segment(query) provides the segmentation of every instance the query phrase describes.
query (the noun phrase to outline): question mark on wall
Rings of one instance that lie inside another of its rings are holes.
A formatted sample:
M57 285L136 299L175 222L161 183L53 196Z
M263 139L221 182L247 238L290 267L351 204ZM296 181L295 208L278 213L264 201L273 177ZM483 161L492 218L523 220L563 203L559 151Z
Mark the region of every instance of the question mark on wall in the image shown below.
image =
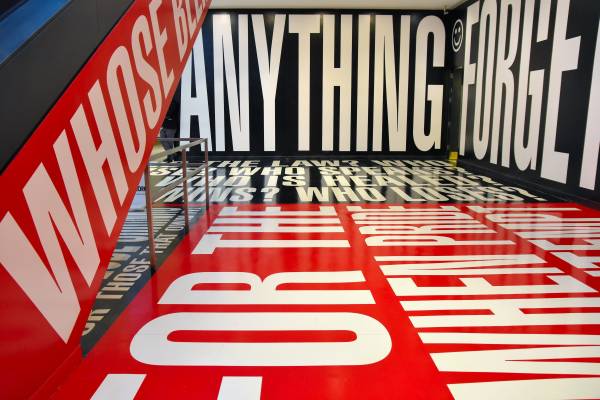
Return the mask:
M280 189L278 188L267 187L267 188L260 189L262 193L265 193L263 200L265 202L272 202L275 195L280 192Z

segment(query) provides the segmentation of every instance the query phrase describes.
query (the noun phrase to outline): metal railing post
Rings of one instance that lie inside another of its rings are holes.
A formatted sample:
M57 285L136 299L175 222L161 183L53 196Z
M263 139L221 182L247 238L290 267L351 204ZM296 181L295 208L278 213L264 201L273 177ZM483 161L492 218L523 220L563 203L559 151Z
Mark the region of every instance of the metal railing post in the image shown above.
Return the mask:
M182 177L174 180L165 186L157 190L156 198L158 199L167 194L181 183L183 186L183 203L185 223L185 228L188 232L190 226L189 205L188 180L201 173L202 169L201 167L194 169L188 174L188 165L200 165L197 163L188 163L187 156L187 149L196 146L204 144L204 165L206 200L206 206L207 212L210 205L210 201L208 193L208 140L203 138L159 138L159 142L177 142L186 141L191 143L171 148L156 154L151 155L150 159L145 169L145 175L144 180L146 188L145 194L146 198L146 205L150 259L150 263L152 267L156 267L157 263L156 244L154 234L154 227L152 215L152 205L155 200L152 191L150 180L150 165L153 161L157 165L162 166L171 164L160 162L164 157L178 152L182 152L181 159Z
M154 232L154 228L152 214L152 199L150 177L150 166L151 165L147 164L144 173L146 206L148 234L150 255L150 264L153 268L157 266L156 249L155 245Z
M187 170L187 150L183 150L181 154L182 166L182 174L183 182L182 180L183 190L183 198L184 202L183 206L184 208L185 228L189 231L189 204L188 193Z

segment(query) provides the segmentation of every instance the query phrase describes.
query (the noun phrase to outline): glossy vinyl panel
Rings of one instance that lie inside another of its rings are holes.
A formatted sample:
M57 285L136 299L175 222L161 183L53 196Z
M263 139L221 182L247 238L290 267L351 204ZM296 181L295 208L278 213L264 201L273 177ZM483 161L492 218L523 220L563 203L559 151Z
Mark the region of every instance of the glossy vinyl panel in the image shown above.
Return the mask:
M600 396L598 348L600 341L600 284L595 262L600 262L598 236L599 212L571 203L534 203L528 204L360 205L294 205L270 206L261 205L215 206L194 226L53 398L57 399L88 398L159 399L172 398L233 399L389 399L596 398Z

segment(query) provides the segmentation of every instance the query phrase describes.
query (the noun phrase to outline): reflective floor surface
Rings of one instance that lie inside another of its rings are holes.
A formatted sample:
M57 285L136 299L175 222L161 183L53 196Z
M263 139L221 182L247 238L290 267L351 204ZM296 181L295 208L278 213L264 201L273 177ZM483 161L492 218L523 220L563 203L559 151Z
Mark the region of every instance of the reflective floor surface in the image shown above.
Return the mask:
M142 216L132 211L82 341L88 356L55 395L54 399L216 399L221 400L312 399L600 399L600 212L572 203L557 202L526 191L519 200L455 201L369 201L329 202L261 200L236 202L231 199L212 204L208 211L195 204L190 210L193 222L188 234L181 234L181 208L176 201L156 203L157 236L163 235L159 266L152 270L144 259L147 253ZM437 187L432 183L422 184L405 182L403 192L433 194L432 190L413 190L418 187ZM491 180L470 187L473 195L482 188L512 187ZM441 172L428 171L440 188L462 185L440 183ZM300 186L277 186L291 197ZM354 185L335 188L374 188L381 193L381 186Z

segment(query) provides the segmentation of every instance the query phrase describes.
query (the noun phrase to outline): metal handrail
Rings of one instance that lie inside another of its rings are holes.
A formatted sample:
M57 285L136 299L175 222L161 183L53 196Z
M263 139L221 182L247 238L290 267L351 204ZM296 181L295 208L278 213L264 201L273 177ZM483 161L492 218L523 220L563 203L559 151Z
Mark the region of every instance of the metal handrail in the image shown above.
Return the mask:
M152 214L152 202L181 183L183 187L183 206L185 210L185 229L189 231L189 206L187 182L193 177L197 175L203 170L205 175L205 199L207 212L210 206L209 189L208 146L208 140L204 138L158 138L157 140L161 142L182 142L186 141L190 143L157 153L151 156L145 168L145 193L148 231L150 254L150 263L152 267L157 267L156 247L154 235L154 230ZM150 179L150 165L168 166L177 165L181 165L182 171L182 176L158 191L154 197L152 193ZM204 149L204 163L187 163L187 150L197 145L203 145ZM158 160L162 160L164 157L181 151L181 162L153 162ZM200 166L188 174L187 165Z

